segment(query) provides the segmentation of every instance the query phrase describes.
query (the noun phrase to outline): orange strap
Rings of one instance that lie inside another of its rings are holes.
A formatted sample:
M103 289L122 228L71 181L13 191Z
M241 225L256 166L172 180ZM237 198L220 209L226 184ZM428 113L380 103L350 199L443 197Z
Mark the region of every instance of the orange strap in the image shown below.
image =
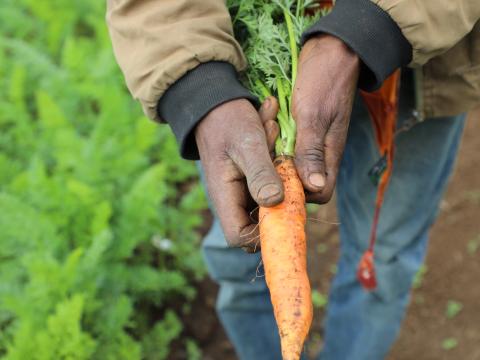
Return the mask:
M357 274L359 280L366 290L373 290L376 286L376 280L374 262L374 248L376 240L378 224L380 213L387 187L393 171L393 160L395 148L394 144L397 120L398 108L398 93L400 82L400 70L396 70L389 78L385 80L381 88L375 92L369 93L361 91L361 95L368 110L374 128L376 141L381 155L386 162L384 171L379 176L374 215L371 230L369 246L367 250L364 254L359 264Z
M373 290L376 286L376 280L374 262L374 249L376 240L379 217L385 194L393 169L394 145L398 108L398 92L400 84L400 70L397 70L388 78L384 82L381 88L374 92L369 93L362 91L360 92L371 118L375 134L377 145L382 158L380 160L379 173L375 174L379 176L378 183L374 214L371 230L369 246L362 257L358 266L357 277L366 290ZM317 9L329 10L333 7L333 0L316 0L320 5Z

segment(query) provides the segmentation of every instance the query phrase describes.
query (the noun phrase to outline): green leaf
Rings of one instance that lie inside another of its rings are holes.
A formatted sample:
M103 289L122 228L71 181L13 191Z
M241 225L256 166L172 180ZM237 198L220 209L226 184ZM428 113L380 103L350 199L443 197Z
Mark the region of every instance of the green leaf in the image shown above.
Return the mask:
M178 317L171 311L167 311L163 320L157 323L149 334L144 338L143 343L144 352L143 355L145 359L162 360L167 358L169 351L169 344L179 335L182 330L182 325Z
M2 359L60 360L64 359L121 360L154 359L170 357L170 343L181 336L180 313L190 307L196 295L194 283L205 278L206 272L199 249L200 237L197 228L204 226L203 211L207 205L194 163L181 160L176 141L170 128L147 120L127 90L120 70L114 59L104 17L104 3L96 0L72 1L1 0L0 5L0 352ZM195 344L182 339L178 341L193 359L199 356ZM157 239L168 239L168 249L163 248ZM180 301L182 306L172 306Z
M427 274L428 269L426 265L422 265L417 272L415 276L413 281L413 285L412 285L414 289L417 289L421 287L423 283L425 275Z
M312 292L312 302L314 307L317 308L323 308L327 305L328 301L328 297L325 295L314 289Z
M480 247L480 235L477 235L474 239L470 240L467 245L467 250L469 254L473 255L477 252Z
M463 308L463 304L459 302L451 300L449 300L447 304L446 311L445 313L447 318L450 319L451 319L458 315Z
M276 96L280 104L280 110L277 117L280 129L280 135L276 142L276 155L293 155L296 132L296 125L291 114L290 103L297 71L298 53L301 33L316 20L316 16L311 16L305 11L310 4L308 1L278 0L267 2L260 0L248 0L244 1L228 1L233 20L234 30L241 43L250 66L244 75L244 82L260 99L264 99L268 93Z
M442 341L442 348L445 350L451 350L457 347L458 345L458 341L454 338L447 338Z
M201 360L202 358L202 354L201 350L194 340L188 339L186 341L186 345L187 359L190 360Z

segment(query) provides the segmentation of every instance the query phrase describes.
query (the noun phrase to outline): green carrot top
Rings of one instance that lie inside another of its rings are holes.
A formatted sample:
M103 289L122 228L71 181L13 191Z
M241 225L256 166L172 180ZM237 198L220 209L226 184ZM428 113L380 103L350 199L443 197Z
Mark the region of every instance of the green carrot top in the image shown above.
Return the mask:
M306 14L306 10L318 5L308 0L231 0L227 2L232 14L232 19L236 37L241 43L249 65L244 77L244 81L251 91L263 101L267 97L273 95L277 97L280 108L277 117L280 129L280 134L276 142L276 155L294 155L296 131L296 125L291 113L291 99L297 74L298 52L301 34L307 28L315 22L319 15L311 16Z

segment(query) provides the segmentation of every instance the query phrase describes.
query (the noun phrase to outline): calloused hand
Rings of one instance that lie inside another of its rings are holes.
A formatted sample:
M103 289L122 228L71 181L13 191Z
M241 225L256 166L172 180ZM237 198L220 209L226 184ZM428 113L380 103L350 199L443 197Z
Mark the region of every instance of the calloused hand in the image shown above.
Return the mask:
M292 114L297 123L296 154L295 163L306 192L308 202L324 203L329 201L334 191L337 175L346 140L350 117L360 69L360 61L357 55L338 38L328 35L321 35L309 39L302 48L299 59L298 72L292 99Z
M263 104L260 111L256 110L248 100L242 99L229 101L217 107L201 120L195 131L196 140L205 174L209 194L224 231L228 244L233 247L241 247L250 252L257 250L258 227L250 214L258 205L265 206L273 206L282 201L284 196L282 183L274 168L271 157L275 140L278 134L278 126L275 120L278 112L278 104L275 98L269 97Z

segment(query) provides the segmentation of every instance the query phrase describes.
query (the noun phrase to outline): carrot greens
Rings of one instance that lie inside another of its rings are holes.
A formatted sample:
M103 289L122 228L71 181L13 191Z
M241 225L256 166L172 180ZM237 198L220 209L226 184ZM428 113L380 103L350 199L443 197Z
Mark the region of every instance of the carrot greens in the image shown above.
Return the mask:
M245 83L262 100L271 95L276 96L280 105L277 117L280 129L280 133L276 141L276 158L273 164L284 186L284 201L272 207L259 207L259 226L261 250L266 283L269 289L274 316L278 326L283 360L299 360L312 322L313 310L310 285L307 269L307 248L305 231L306 215L304 190L293 160L296 132L296 124L293 118L291 102L297 71L300 35L316 18L307 14L307 9L312 6L312 2L287 0L262 1L254 0L246 1L232 1L233 21L237 37L242 43L249 65L245 75Z
M275 152L277 156L284 155L293 156L296 136L296 125L291 113L291 99L296 78L300 38L304 30L315 22L320 13L312 17L312 10L317 4L312 1L292 0L276 0L272 1L258 0L233 0L229 2L235 33L242 44L249 66L245 74L245 82L252 92L262 100L271 95L276 96L279 102L280 109L277 117L280 129L280 134L276 142Z

